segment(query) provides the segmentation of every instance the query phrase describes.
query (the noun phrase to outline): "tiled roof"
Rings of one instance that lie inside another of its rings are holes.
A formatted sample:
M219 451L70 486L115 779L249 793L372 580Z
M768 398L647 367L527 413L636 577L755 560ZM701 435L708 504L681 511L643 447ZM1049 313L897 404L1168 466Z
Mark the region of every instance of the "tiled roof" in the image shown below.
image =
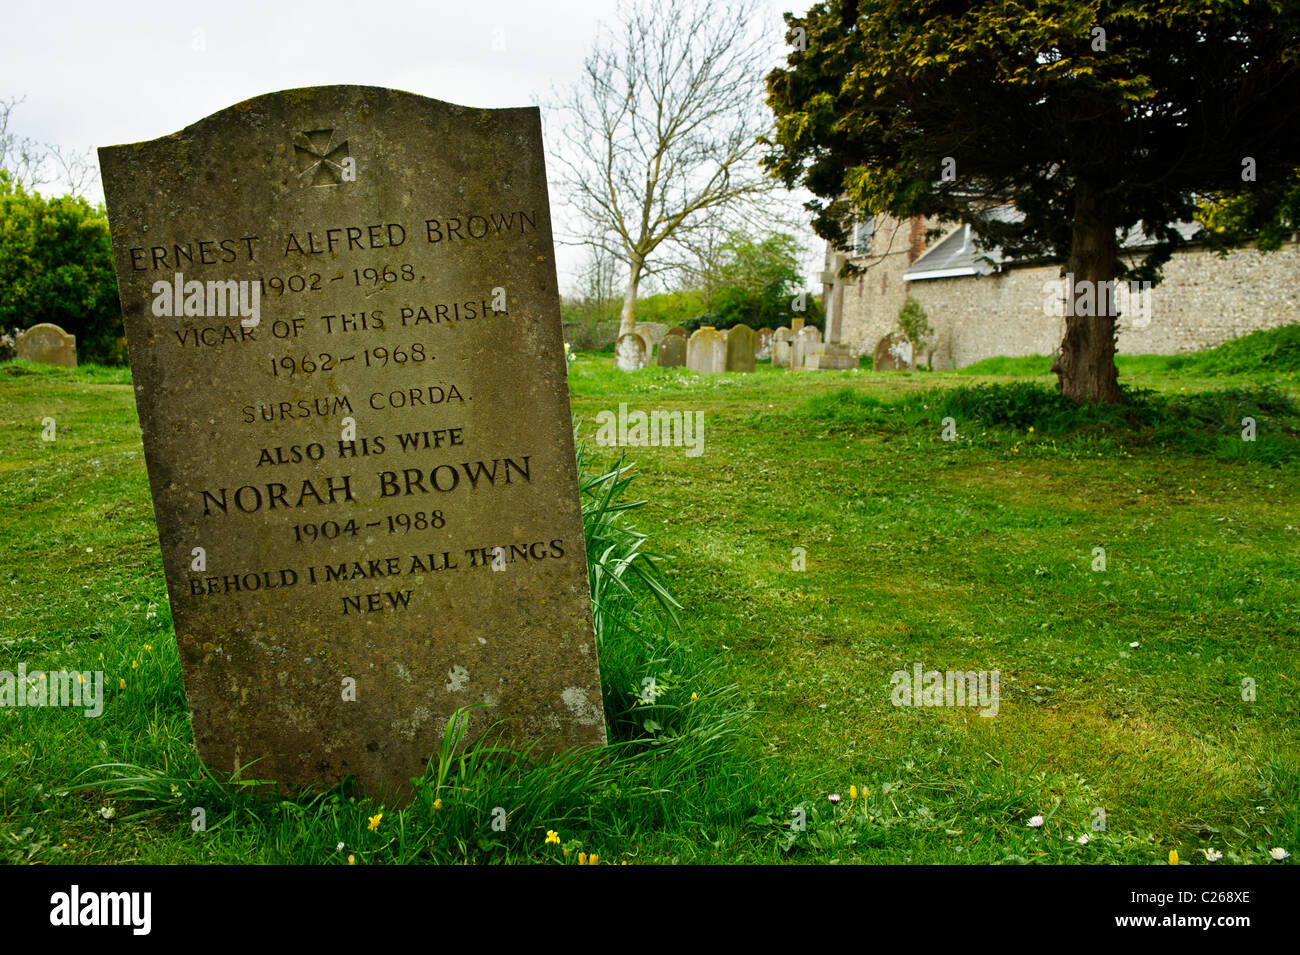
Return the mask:
M918 281L930 279L988 275L1014 264L1014 260L1004 255L999 247L983 250L969 226L964 224L957 227L925 251L902 275L904 281ZM1152 244L1154 240L1138 227L1129 230L1120 242L1120 249L1138 249ZM1019 221L1024 215L1008 204L990 211L990 217L1004 221ZM1200 227L1194 223L1179 222L1174 225L1184 240L1190 240Z

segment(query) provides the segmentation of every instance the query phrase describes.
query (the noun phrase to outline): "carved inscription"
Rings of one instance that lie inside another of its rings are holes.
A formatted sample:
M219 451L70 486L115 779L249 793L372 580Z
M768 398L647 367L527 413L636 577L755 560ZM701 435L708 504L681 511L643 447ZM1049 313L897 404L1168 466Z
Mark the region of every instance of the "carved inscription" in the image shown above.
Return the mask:
M331 784L352 773L369 787L403 790L436 750L455 709L484 702L522 741L553 749L604 742L540 133L535 109L476 111L374 87L326 87L273 94L227 109L170 138L101 150L116 263L164 564L199 752L211 766L234 772L257 760L255 774L287 783Z

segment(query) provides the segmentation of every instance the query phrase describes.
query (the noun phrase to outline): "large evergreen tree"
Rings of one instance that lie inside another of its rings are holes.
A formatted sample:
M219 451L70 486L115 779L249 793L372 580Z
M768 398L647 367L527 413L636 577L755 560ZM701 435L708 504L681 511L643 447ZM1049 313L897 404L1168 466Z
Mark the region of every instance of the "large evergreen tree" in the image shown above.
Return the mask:
M1240 234L1275 225L1300 163L1300 1L1286 0L826 0L801 17L786 15L793 52L767 80L778 129L765 163L790 186L799 181L814 193L815 228L824 238L846 246L847 206L902 217L917 215L970 224L982 241L1022 260L1048 256L1098 292L1113 279L1159 281L1159 268L1184 241L1172 224L1190 220L1209 197L1232 208ZM1055 366L1062 393L1078 402L1118 402L1114 298L1097 294L1092 315L1067 298L1065 337ZM1135 227L1155 241L1138 261L1128 265L1119 253L1122 236ZM989 215L990 209L1010 201L1021 214L1017 222Z

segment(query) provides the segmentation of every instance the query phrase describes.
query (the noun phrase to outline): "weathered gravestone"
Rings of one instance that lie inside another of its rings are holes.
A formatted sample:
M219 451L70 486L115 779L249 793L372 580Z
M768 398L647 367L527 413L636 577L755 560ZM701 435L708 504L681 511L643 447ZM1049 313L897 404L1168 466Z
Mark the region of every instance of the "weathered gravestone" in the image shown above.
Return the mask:
M648 363L648 350L646 342L639 334L632 332L620 336L616 344L616 364L618 369L622 371L637 371L643 369Z
M725 338L712 326L702 326L689 337L687 344L687 366L690 370L703 373L718 373L725 370Z
M756 336L752 328L744 324L739 324L728 330L725 348L725 369L729 372L753 372L755 367Z
M379 87L331 86L273 93L240 103L160 140L99 150L153 501L196 744L212 769L290 784L332 784L353 773L368 791L404 790L437 750L454 711L474 702L467 740L502 718L510 742L548 751L606 741L592 623L538 109L470 109Z
M789 366L791 358L791 344L794 336L790 328L780 327L773 332L772 341L772 353L771 362L773 366Z
M33 362L72 368L77 366L75 337L56 325L49 323L40 323L18 333L15 340L15 349L16 357Z
M762 328L757 330L756 337L756 347L755 358L758 360L770 360L772 353L773 330L769 328Z
M909 370L912 366L913 346L909 338L902 331L894 331L881 338L873 353L873 371Z
M648 322L637 322L634 331L643 338L647 346L647 360L649 360L651 350L658 346L668 330L668 326L664 323Z
M659 346L657 354L657 364L662 367L680 367L686 365L687 339L681 335L669 334L664 337Z
M814 346L821 343L821 332L814 326L802 325L794 331L791 348L790 369L797 370L804 368L806 358Z
M665 335L677 335L685 339L689 337L687 332L682 326L675 326L669 328Z

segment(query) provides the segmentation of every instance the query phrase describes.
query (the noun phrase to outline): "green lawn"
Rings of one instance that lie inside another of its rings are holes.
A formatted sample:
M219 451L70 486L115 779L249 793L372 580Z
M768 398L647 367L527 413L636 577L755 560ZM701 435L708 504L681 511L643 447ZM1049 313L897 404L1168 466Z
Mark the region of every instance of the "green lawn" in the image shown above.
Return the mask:
M496 794L487 783L445 788L446 801L384 811L342 792L290 800L260 798L200 774L191 741L129 378L122 371L0 368L0 553L3 557L0 669L104 669L109 692L98 720L57 709L0 709L0 846L11 861L94 862L562 861L584 848L606 862L1164 862L1175 849L1183 862L1204 863L1203 847L1231 862L1270 863L1269 849L1300 846L1300 748L1297 744L1300 623L1300 424L1293 412L1252 404L1259 392L1185 406L1206 411L1181 434L1177 410L1160 424L1010 427L954 415L957 440L942 440L944 400L960 385L1053 380L958 373L787 372L762 364L754 375L701 376L673 368L619 375L606 355L582 355L571 368L574 415L598 462L612 463L619 450L594 447L597 414L618 409L704 412L704 454L671 447L624 448L637 476L630 493L648 502L631 519L668 560L664 572L682 608L680 629L608 651L620 677L648 673L711 708L696 727L737 726L696 751L648 746L639 761L509 783L533 811L530 824L498 839L485 822ZM994 718L969 707L894 707L890 674L919 662L925 669L1000 671L1001 698ZM1288 374L1234 376L1149 362L1125 382L1169 396L1272 384L1275 404L1300 397L1300 381ZM1259 440L1244 443L1236 432L1243 408L1258 419ZM192 830L194 805L209 806L207 831ZM56 419L57 441L40 440L44 417ZM140 780L72 789L118 774ZM1105 548L1106 569L1093 570L1096 547ZM546 845L545 830L556 829L564 845Z

